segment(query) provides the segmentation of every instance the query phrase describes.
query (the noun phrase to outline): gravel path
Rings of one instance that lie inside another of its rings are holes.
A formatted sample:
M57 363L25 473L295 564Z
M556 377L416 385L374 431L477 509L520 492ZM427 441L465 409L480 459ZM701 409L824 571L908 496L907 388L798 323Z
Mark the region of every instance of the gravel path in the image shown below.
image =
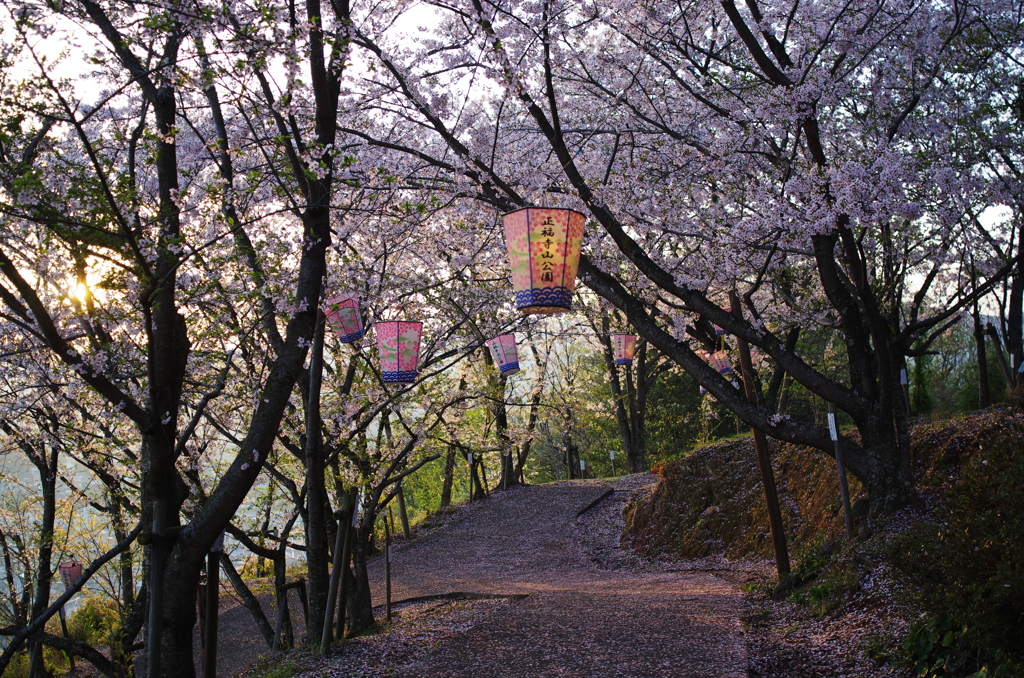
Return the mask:
M609 485L601 482L554 484L513 489L458 511L433 531L394 548L392 567L394 600L456 592L522 596L485 608L460 633L444 634L426 651L391 669L397 676L442 678L451 677L533 678L550 676L624 678L746 677L747 658L739 620L744 608L738 588L708 573L662 572L658 567L639 563L617 547L622 505L631 487L628 478L621 489L577 520L577 513L608 490ZM383 602L383 561L371 566L375 602ZM346 648L330 659L332 676L361 675L344 671Z

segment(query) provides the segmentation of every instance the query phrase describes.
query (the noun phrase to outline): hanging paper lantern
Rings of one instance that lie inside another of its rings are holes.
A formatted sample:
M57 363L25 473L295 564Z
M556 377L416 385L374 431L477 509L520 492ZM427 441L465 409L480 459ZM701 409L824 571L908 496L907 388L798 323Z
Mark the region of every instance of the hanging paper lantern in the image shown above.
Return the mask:
M751 350L750 353L751 364L754 369L758 369L762 363L762 357L759 351L755 350Z
M376 323L376 331L383 381L390 383L412 383L416 381L423 323L415 321L381 321Z
M716 324L715 323L714 327L716 335L724 335L728 332ZM722 310L726 311L726 312L731 314L731 308L726 308L722 307Z
M615 365L632 365L635 352L637 337L632 334L614 334L612 338L614 349Z
M66 591L70 589L82 575L83 569L82 565L76 561L73 560L60 564L58 568Z
M716 351L710 355L709 359L712 366L717 370L720 375L724 375L732 372L733 370L726 351Z
M525 314L551 314L569 311L578 268L585 218L583 214L570 209L558 208L525 208L504 215L504 224L517 308Z
M357 294L343 294L324 301L324 313L328 324L337 334L341 343L351 343L363 337L365 333L359 307L359 300Z
M499 367L500 372L502 376L509 376L519 372L520 368L518 361L517 348L516 342L514 334L504 334L490 339L486 343L490 351L495 364Z

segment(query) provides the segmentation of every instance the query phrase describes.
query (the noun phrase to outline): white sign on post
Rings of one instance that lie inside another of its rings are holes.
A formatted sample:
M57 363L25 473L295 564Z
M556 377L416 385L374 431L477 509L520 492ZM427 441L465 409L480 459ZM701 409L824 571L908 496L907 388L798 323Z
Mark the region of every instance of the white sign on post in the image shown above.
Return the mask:
M830 435L832 441L838 441L837 429L836 427L835 414L829 411L828 416L828 420Z
M474 454L470 453L468 455L468 462L471 467L473 463L473 455Z
M585 462L582 458L580 461L580 468L581 470L585 470Z
M615 452L614 450L610 450L610 458L613 462L615 458Z
M907 371L906 369L902 369L900 375L901 385L908 385L908 378Z

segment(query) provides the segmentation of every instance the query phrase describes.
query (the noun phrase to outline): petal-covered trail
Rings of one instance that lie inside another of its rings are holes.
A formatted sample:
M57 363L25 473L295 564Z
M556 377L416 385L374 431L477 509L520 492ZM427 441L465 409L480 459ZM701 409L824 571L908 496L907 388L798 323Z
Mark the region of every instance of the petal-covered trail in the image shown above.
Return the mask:
M629 565L629 557L603 541L616 538L621 527L620 511L598 506L578 521L576 514L608 490L604 483L560 484L515 488L457 512L440 527L395 549L392 562L393 600L458 592L520 596L489 607L460 633L446 634L431 650L392 670L400 676L519 678L550 676L622 678L746 676L746 651L740 623L743 601L738 587L706 573L661 572ZM383 602L383 561L378 559L371 567L375 603ZM345 649L330 658L339 675L345 675ZM608 498L620 510L625 491ZM608 523L581 530L586 520Z

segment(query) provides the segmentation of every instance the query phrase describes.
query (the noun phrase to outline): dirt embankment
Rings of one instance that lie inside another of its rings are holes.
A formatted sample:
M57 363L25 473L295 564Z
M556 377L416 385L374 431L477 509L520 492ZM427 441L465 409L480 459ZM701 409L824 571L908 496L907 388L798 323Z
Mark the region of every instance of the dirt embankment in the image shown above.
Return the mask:
M688 559L719 555L729 558L771 558L772 552L767 513L752 438L747 437L720 442L701 448L685 458L655 467L660 479L657 485L636 497L626 510L626 532L633 548L644 556ZM814 449L773 442L769 447L789 542L802 542L824 531L829 534L844 529L836 463ZM863 494L862 485L850 476L850 496L855 500Z
M772 558L772 550L765 504L752 438L745 437L708 445L679 460L656 466L659 484L636 496L626 510L626 537L637 552L648 557L664 556L683 559L720 555L730 558ZM770 449L788 541L793 544L842 536L844 526L835 461L817 450L770 440ZM911 455L916 487L926 502L947 492L963 464L993 441L1004 435L1007 424L1024 422L1024 412L1007 408L996 408L984 412L940 421L922 421L912 428ZM868 512L863 486L848 473L855 518L859 519Z

